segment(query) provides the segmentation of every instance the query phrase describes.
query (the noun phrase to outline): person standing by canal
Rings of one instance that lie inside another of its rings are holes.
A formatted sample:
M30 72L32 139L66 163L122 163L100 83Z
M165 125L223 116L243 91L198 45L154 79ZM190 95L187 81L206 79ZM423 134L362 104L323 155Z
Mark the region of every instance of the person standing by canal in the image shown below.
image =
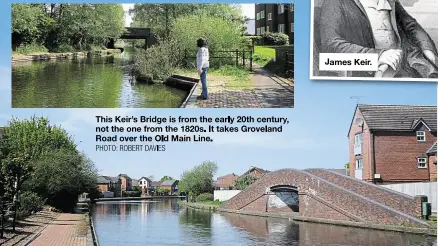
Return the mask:
M196 57L197 57L196 61L198 73L200 76L200 78L202 86L202 92L200 96L198 96L198 99L204 100L208 99L207 78L207 73L209 66L209 53L206 42L204 39L201 38L197 40L198 51Z

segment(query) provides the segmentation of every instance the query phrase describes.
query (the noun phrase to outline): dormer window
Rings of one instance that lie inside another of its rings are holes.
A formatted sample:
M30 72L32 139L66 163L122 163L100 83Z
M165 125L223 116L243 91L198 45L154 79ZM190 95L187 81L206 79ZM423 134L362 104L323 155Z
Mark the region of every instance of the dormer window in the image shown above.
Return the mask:
M425 142L426 140L425 131L417 131L416 133L416 137L418 142Z

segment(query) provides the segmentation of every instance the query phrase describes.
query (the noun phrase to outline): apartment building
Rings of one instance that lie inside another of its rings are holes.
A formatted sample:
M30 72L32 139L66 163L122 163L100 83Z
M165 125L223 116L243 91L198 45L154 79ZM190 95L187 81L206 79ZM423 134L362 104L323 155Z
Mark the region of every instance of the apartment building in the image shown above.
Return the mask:
M255 17L256 15L255 23L256 35L262 35L268 32L283 33L289 35L289 42L293 45L294 37L294 4L255 4Z

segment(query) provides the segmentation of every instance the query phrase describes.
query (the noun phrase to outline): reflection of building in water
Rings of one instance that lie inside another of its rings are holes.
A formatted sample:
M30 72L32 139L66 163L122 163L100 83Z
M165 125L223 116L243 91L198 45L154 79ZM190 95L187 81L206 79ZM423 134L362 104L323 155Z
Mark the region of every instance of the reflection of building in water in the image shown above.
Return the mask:
M140 205L140 209L141 219L142 221L146 219L146 217L150 210L149 202L142 202Z
M420 25L426 30L434 41L438 47L438 0L415 0L406 1L404 2L409 2L413 1L412 4L402 2L406 11L414 18L415 18Z

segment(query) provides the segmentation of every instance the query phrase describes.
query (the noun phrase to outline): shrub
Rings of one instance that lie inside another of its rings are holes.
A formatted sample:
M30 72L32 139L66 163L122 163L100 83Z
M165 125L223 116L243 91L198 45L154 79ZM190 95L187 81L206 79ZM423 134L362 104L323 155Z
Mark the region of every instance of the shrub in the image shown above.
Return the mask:
M123 196L126 197L140 197L141 195L141 191L125 191L127 192L123 192Z
M24 54L37 53L44 53L48 52L48 50L44 45L32 43L33 44L24 44L19 46L15 49L14 53Z
M289 43L289 36L283 33L274 33L268 32L263 35L263 40L265 45L288 45Z
M209 193L203 193L199 195L198 195L196 199L196 202L200 202L213 201L214 197L213 198L213 194Z
M75 50L73 46L66 44L60 44L60 45L56 47L53 51L59 53L70 52L74 52Z
M40 211L43 207L44 205L44 201L37 193L29 191L25 191L21 196L19 210L17 211L18 217L22 218L23 217L31 214L32 213Z
M137 77L143 80L152 81L163 81L172 74L175 69L181 66L182 58L183 57L180 53L179 44L176 40L169 39L158 43L160 44L156 45L149 48L145 51L141 50L135 59L135 70L137 73Z

